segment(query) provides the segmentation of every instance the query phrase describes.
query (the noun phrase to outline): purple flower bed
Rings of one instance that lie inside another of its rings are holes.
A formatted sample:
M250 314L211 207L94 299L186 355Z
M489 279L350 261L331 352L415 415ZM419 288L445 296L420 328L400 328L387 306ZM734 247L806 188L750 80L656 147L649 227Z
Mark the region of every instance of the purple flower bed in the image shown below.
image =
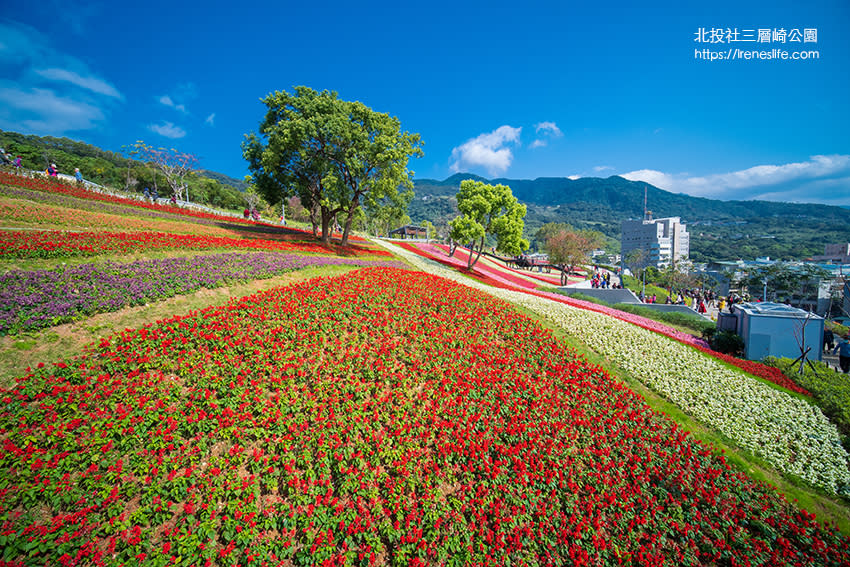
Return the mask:
M229 253L137 261L125 264L111 262L87 264L51 270L15 271L0 275L0 335L38 329L76 320L99 313L115 311L128 306L139 305L206 288L215 288L231 283L270 278L288 272L313 266L340 265L406 267L399 261L371 261L362 259L299 255L273 252L251 252L247 253Z

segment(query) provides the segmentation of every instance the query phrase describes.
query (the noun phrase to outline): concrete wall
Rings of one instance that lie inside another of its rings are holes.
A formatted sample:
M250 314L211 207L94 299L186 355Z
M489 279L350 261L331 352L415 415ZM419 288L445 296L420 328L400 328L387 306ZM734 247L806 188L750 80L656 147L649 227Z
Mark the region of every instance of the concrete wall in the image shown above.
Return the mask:
M674 312L685 313L691 315L698 315L703 316L691 308L684 305L654 303L656 304L641 304L644 306L660 312Z
M642 304L637 297L631 290L625 289L578 288L570 287L560 287L559 290L569 295L579 293L611 304L620 303Z

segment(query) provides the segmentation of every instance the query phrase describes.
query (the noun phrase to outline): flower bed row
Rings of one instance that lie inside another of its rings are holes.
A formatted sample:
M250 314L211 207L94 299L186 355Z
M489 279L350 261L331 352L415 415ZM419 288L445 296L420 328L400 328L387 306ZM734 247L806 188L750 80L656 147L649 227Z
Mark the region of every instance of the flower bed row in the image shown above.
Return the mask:
M533 279L551 286L561 286L560 274L557 270L548 274L544 272L536 272L532 269L516 269L501 265L491 258L482 257L486 263L488 261L497 264L498 268L487 265L481 266L503 276L510 276L514 274L521 276L512 281L518 282L523 281L523 287L529 287L533 289L535 287L525 285L529 279ZM438 245L428 243L426 244L416 244L424 250L430 250L432 255L441 250L448 255L450 250L450 246L442 244ZM462 260L468 261L469 250L459 246L454 253ZM573 283L585 280L587 278L571 275L568 280Z
M0 335L33 330L73 321L99 313L115 311L128 306L141 305L205 288L210 289L236 282L270 278L290 271L316 266L335 265L402 266L398 261L380 262L323 256L305 256L272 252L229 253L137 261L124 264L110 262L58 268L53 270L13 271L0 275Z
M811 484L833 494L850 495L850 474L847 454L841 445L838 431L816 406L770 387L728 367L676 341L594 311L574 308L536 295L484 285L440 266L423 262L415 255L402 253L413 262L424 269L488 292L541 314L601 354L605 355L686 412L721 432L742 447L763 458L779 470L802 478Z
M140 207L94 200L0 184L0 197L8 197L17 200L0 210L0 219L16 220L31 223L96 227L129 228L163 231L168 231L191 227L190 231L208 234L251 236L277 240L314 241L312 234L302 230L289 227L255 223L249 224L236 217L226 224L220 219L211 219L194 217L190 219L175 212L148 209ZM40 206L20 202L20 200L39 202ZM157 221L178 221L180 225ZM127 215L132 215L136 219L130 219Z
M476 267L474 272L470 274L466 269L466 262L457 258L449 257L439 252L440 249L430 245L403 243L396 243L401 247L418 255L431 259L455 269L460 269L492 286L508 289L521 289L538 297L542 297L571 306L602 313L663 335L695 348L705 353L791 391L808 396L812 396L808 390L786 377L781 371L768 365L741 359L714 351L702 338L682 332L654 320L591 302L547 292L532 291L525 285L516 285L515 278L501 274L496 270L480 270Z
M233 231L213 225L203 226L159 219L145 219L100 212L75 209L0 197L0 221L13 221L5 224L44 225L74 228L97 229L109 227L113 230L138 231L154 231L169 232L180 231L223 236L235 235Z
M118 204L157 211L165 212L195 219L201 219L213 221L224 221L230 223L238 223L248 225L264 225L274 228L278 226L248 220L226 215L216 214L168 205L155 204L105 193L101 193L65 183L52 179L40 177L23 177L0 171L0 183L41 191L57 193L79 198ZM297 229L290 228L286 230L302 232L306 238L311 236L310 232ZM361 238L351 234L350 240L357 241L365 241Z
M127 253L154 250L185 249L215 249L219 248L278 251L293 251L324 254L335 253L350 255L367 255L390 256L385 250L374 250L359 246L329 248L314 242L293 242L278 240L239 238L209 235L180 234L157 232L85 232L0 230L0 257L41 258L99 255L109 253Z
M442 279L400 270L370 269L265 292L104 340L86 357L33 370L0 397L2 494L0 516L2 560L16 564L87 565L249 564L264 565L841 565L850 561L847 541L780 498L772 489L746 479L604 372L574 355L547 331L499 300Z
M155 220L186 221L186 218L174 213L137 207L116 203L92 200L59 193L40 191L0 183L0 196L20 200L31 201L65 210L83 210L88 212L103 213L120 216L130 215L146 219ZM221 224L220 220L205 219L198 218L191 221L196 225L217 226ZM11 218L18 221L18 214L10 216L5 212L3 218Z

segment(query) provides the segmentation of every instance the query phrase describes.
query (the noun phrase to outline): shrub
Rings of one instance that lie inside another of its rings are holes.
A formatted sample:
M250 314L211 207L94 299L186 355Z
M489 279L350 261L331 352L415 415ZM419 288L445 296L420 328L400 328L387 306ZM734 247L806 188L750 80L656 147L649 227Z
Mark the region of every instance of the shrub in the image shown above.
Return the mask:
M728 355L738 356L743 353L745 344L741 337L732 331L719 331L714 334L711 345L714 350Z

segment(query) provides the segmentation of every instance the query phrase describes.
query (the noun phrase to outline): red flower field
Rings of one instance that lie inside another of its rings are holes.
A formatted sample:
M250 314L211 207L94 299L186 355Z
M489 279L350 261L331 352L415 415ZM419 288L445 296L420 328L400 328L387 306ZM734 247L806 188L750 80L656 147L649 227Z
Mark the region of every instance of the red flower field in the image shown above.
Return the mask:
M35 258L74 256L87 256L111 253L123 253L170 249L233 249L279 251L292 251L310 253L349 255L367 255L390 256L389 251L375 250L356 245L334 248L326 247L318 243L196 235L147 232L74 232L52 231L0 231L0 256Z
M491 297L438 278L402 270L374 268L273 290L103 340L81 358L35 369L4 393L0 424L0 560L7 565L831 565L850 563L847 541L780 498L773 489L748 480L603 371L575 355L538 324Z

